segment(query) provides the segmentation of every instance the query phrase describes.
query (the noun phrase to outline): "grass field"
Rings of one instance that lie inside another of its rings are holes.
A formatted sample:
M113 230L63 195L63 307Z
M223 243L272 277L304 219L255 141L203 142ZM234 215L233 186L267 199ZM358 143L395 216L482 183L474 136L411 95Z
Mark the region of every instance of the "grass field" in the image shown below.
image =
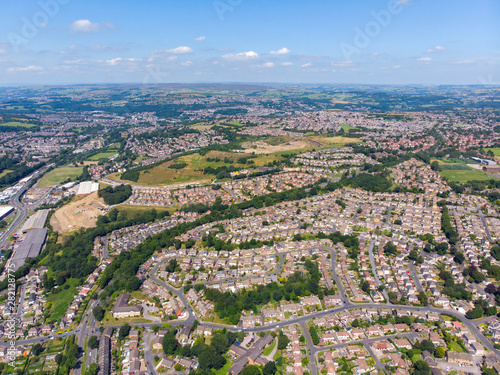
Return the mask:
M463 348L456 342L454 341L450 341L450 343L448 345L449 349L453 350L451 351L461 352L465 352Z
M489 180L493 178L493 177L481 171L477 170L444 170L439 172L442 177L446 177L451 182L465 182L475 180Z
M26 128L30 128L36 126L36 125L28 123L20 122L14 121L16 122L12 122L0 123L0 126L20 127Z
M37 186L40 187L52 186L57 185L65 181L69 178L69 179L74 180L83 173L83 167L71 167L67 166L65 167L60 167L52 170L45 174L39 181Z
M196 182L211 182L216 176L204 174L203 170L208 167L215 168L230 165L224 162L226 158L233 162L234 166L240 168L250 168L264 166L271 162L282 159L280 156L263 154L251 159L254 164L242 164L238 163L238 159L243 158L248 158L253 155L247 153L225 152L212 150L207 155L202 156L198 153L191 154L179 157L172 161L167 162L153 168L140 173L140 177L137 183L147 185L163 185L182 184ZM170 169L169 165L186 162L187 166L181 169ZM119 174L114 174L109 177L115 179L119 179ZM219 158L219 162L214 160Z
M13 171L11 170L5 170L1 172L0 173L0 178Z
M495 156L499 156L500 158L500 148L485 148L485 151L489 151L489 150L493 151L493 152Z
M229 357L227 356L223 356L225 357L227 361L226 363L221 369L217 370L213 369L211 370L213 374L218 375L225 375L229 373L228 371L230 367L234 364L229 360Z
M344 131L347 135L349 133L350 129L356 129L356 127L351 126L347 124L341 124L340 126Z
M101 159L105 159L113 156L117 154L117 152L109 151L107 152L105 152L99 153L90 157L89 158L90 161L97 161Z
M279 155L283 153L297 153L314 149L325 148L335 146L342 146L348 143L360 143L361 140L354 138L335 136L337 137L330 137L312 136L310 137L293 138L287 137L272 137L249 143L248 142L242 145L246 152L254 152L257 154L270 154Z
M79 284L79 280L71 278L66 280L66 284L71 286L67 289L62 288L62 289L59 293L55 294L50 294L47 299L47 302L51 302L52 304L50 311L50 316L49 320L52 322L58 322L65 314L70 304L74 297L77 292L77 288L76 288Z

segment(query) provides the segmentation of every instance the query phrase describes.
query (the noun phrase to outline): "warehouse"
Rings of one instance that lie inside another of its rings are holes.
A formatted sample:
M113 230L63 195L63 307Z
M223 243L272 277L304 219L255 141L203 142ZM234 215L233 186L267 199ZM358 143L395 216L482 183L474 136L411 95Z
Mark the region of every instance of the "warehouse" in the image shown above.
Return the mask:
M24 264L26 258L33 258L39 255L44 244L46 239L47 231L46 227L45 228L37 229L30 230L23 241L15 250L12 259L12 264L16 270Z
M87 195L99 190L99 183L97 183L90 181L84 181L86 182L82 182L78 185L77 194L78 195Z
M12 212L14 211L14 207L10 206L6 205L8 206L0 206L0 220L4 219L6 217Z
M47 219L48 214L50 210L46 209L44 210L40 210L28 218L22 227L21 230L22 233L26 233L28 231L32 229L39 229L44 227Z

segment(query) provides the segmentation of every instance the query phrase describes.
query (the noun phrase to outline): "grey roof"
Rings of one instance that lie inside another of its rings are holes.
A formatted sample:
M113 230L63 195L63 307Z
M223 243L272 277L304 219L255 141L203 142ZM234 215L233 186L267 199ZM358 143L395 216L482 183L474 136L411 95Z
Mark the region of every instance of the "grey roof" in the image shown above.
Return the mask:
M23 265L26 258L33 258L39 255L42 248L45 242L47 233L47 228L42 228L40 229L34 229L29 231L22 243L18 246L12 258L12 261L16 269Z
M44 227L48 214L50 210L46 209L44 210L40 210L28 218L22 227L21 232L25 233L31 229L39 229Z

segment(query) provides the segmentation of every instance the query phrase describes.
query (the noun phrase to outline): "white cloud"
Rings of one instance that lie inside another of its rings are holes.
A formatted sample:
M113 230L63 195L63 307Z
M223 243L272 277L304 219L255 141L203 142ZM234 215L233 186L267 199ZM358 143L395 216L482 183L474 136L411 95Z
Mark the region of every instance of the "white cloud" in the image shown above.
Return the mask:
M5 54L7 54L7 50L3 48L0 48L0 55Z
M272 68L276 65L272 62L267 62L263 64L262 63L262 67L268 68Z
M193 64L192 61L185 61L187 62L182 62L181 65L187 67L192 65Z
M284 62L280 64L283 66L291 66L294 64L291 62Z
M473 64L478 62L477 60L469 59L467 60L460 60L450 61L451 64Z
M402 66L398 65L391 66L395 69L398 69Z
M300 66L303 68L304 68L312 66L312 64L310 63L306 63Z
M430 61L433 59L429 57L422 57L417 59L419 61Z
M429 53L434 53L439 52L447 49L445 48L447 47L440 46L436 46L436 47L429 49L424 52Z
M193 52L192 48L185 46L181 46L174 48L165 50L165 52L176 54L188 54L193 53Z
M117 57L119 58L116 58L108 60L105 61L105 64L108 65L114 66L121 62L130 62L139 61L142 59L134 58L123 58Z
M94 51L112 51L123 50L127 49L126 47L118 46L113 47L102 45L95 45L87 47L87 48Z
M354 62L350 61L344 61L346 62L342 62L334 63L332 61L331 65L337 67L345 67L354 66L355 64Z
M290 51L289 49L284 47L285 48L282 48L276 51L270 51L270 54L275 55L285 55L290 53Z
M8 68L7 72L26 72L39 71L43 70L43 68L39 66L31 65L30 66L22 67L14 67Z
M206 40L206 37L205 36L202 36L195 38L194 41L198 41L199 42Z
M87 19L78 20L73 22L70 26L71 30L77 33L92 33L101 31L105 29L116 28L114 24L107 22L99 23L95 22L91 22L91 21Z
M243 52L235 54L230 54L222 55L222 58L229 60L245 60L258 59L259 57L258 53L257 53L253 51L246 51L248 52Z
M409 0L397 0L396 4L399 5L409 5L411 1Z

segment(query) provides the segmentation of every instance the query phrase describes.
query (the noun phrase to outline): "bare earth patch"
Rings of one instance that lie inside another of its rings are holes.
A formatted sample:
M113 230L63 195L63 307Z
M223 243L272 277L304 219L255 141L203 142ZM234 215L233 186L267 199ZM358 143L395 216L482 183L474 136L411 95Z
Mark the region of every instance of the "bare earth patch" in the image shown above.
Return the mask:
M291 141L287 143L278 145L270 145L262 141L257 141L250 144L244 144L242 145L245 150L250 153L255 151L255 154L265 154L286 151L305 148L311 145L308 141L296 140L295 141Z
M102 198L98 198L96 191L86 197L75 202L70 203L62 207L55 212L51 218L50 222L55 231L62 233L69 232L83 228L96 227L97 217L105 213L100 210L106 206Z

